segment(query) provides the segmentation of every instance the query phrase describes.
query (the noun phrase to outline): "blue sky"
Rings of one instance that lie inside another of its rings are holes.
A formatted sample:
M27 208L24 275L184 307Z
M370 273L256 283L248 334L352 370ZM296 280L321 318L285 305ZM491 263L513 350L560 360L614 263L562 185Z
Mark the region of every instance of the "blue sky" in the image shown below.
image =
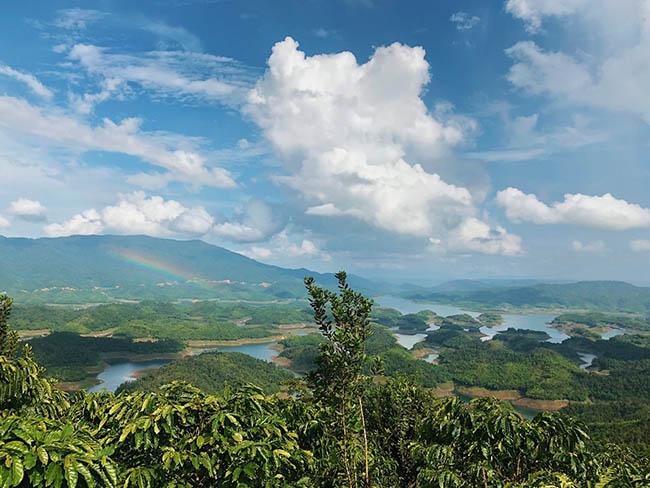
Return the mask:
M650 161L650 0L537 0L404 2L372 0L290 1L161 1L11 2L1 8L0 34L0 235L37 237L79 234L142 234L183 239L199 238L271 264L328 271L344 268L366 276L426 283L461 277L531 277L553 279L621 279L645 283L650 269Z

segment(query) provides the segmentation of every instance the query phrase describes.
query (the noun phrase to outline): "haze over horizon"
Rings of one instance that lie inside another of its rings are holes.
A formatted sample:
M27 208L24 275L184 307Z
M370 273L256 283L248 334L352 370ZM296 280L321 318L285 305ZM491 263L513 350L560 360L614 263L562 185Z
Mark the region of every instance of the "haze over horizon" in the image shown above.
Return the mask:
M80 234L139 234L178 239L200 239L270 264L321 271L347 270L369 278L432 283L457 278L617 279L643 285L650 269L650 171L647 158L650 127L650 0L548 2L543 0L427 2L381 2L374 0L338 0L331 2L215 2L162 0L137 3L107 0L88 5L66 0L3 5L0 66L0 236L53 237Z

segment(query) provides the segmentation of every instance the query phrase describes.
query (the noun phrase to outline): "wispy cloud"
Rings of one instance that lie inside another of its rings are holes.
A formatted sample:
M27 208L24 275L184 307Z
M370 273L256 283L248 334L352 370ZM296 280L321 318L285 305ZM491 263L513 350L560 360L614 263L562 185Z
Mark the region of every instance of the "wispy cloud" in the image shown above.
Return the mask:
M578 240L574 240L571 244L571 248L576 252L580 253L603 254L609 251L609 250L603 241L601 240L583 243L583 242Z
M33 92L37 95L46 99L51 99L54 95L51 89L42 84L35 76L15 70L8 66L0 64L0 75L4 75L15 79L27 85L30 89Z
M69 29L84 30L91 24L100 20L108 15L107 13L98 10L77 8L71 8L58 11L58 14L53 23L57 27L65 29Z
M54 145L62 146L82 152L96 150L120 153L138 157L151 164L166 169L167 173L160 175L170 181L178 181L196 186L204 185L225 188L231 188L237 186L229 172L222 168L208 166L205 156L192 148L192 142L186 141L185 146L169 147L169 137L142 131L140 127L141 120L136 118L125 119L117 124L105 118L102 126L93 127L78 119L56 112L47 112L30 104L24 100L6 96L0 98L0 127L16 133L35 136Z
M180 46L183 50L195 52L202 52L203 50L202 43L198 37L182 27L176 26L171 26L162 22L146 21L142 24L142 28L159 36L164 39L174 41L171 43L167 42L161 46L166 48L170 47L174 50Z
M629 244L631 249L636 252L650 252L650 240L644 239L639 239L635 240L632 240Z
M77 63L91 75L100 76L102 80L109 80L114 90L129 83L137 84L154 95L186 100L212 101L234 106L240 104L253 84L259 71L241 64L230 58L185 51L156 51L135 55L112 53L109 49L87 44L77 44L69 51L68 58Z
M471 15L465 12L461 11L455 13L450 17L450 21L456 25L457 30L462 31L470 30L479 24L481 18L475 15Z
M339 32L337 30L331 29L326 29L322 27L321 27L312 31L314 36L324 39L329 38L336 38L340 36Z
M495 108L502 121L505 134L502 148L493 150L465 153L466 156L483 160L489 162L519 162L533 160L547 159L556 153L574 150L580 148L605 142L610 138L610 131L592 127L592 121L588 118L574 113L571 121L564 124L559 124L554 121L550 124L541 125L538 113L514 117L510 116L511 106Z

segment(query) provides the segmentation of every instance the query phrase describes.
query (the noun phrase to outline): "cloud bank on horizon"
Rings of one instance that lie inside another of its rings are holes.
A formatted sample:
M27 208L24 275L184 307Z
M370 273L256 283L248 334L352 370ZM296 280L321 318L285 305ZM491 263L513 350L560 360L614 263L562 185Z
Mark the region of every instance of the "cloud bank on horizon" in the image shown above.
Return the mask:
M16 7L2 23L20 25L38 40L27 47L16 40L25 33L9 27L0 36L8 48L0 57L0 170L0 229L4 235L50 236L109 233L204 239L269 263L325 269L342 266L360 272L433 280L453 276L518 276L635 278L639 257L650 249L650 172L646 155L650 118L650 0L586 1L508 0L492 10L476 0L450 6L415 4L389 29L371 29L355 36L355 19L371 25L389 15L387 6L346 3L305 5L300 29L262 21L268 5L169 5L154 11L145 2L137 11L44 7L38 19ZM218 36L201 21L206 15L224 27ZM425 9L435 26L421 23Z

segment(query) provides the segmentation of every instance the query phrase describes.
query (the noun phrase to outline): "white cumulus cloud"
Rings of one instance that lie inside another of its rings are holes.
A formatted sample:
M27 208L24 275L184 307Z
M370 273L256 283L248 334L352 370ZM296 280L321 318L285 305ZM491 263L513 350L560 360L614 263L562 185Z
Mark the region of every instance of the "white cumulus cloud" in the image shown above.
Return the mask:
M549 16L562 17L574 13L581 7L588 3L587 0L507 0L505 7L507 12L524 21L529 32L536 32L540 30L543 18Z
M104 207L101 211L90 209L74 216L66 222L50 224L44 227L45 234L52 237L79 234L115 233L122 234L145 234L155 236L193 235L200 236L206 234L212 227L214 220L202 206L186 207L176 200L165 200L159 196L152 196L148 198L143 192L135 192L131 194L121 195L118 204Z
M565 194L563 202L554 202L550 206L542 202L533 194L526 194L518 189L510 187L497 193L496 203L505 209L506 217L515 222L529 221L538 224L568 224L612 230L623 230L637 228L650 227L650 209L614 197L608 193L601 196L592 196L580 194Z
M266 245L260 246L251 246L250 249L238 251L242 254L253 259L274 260L278 260L300 258L306 258L317 259L321 261L328 261L332 258L328 253L320 249L314 241L307 239L299 239L289 235L289 229L286 228L273 236Z
M8 212L24 220L40 221L45 219L47 209L40 202L24 198L20 198L11 202L9 207Z
M212 233L216 236L233 241L242 242L255 242L263 240L270 236L281 228L282 224L279 219L275 216L272 209L268 204L261 200L255 198L250 200L240 209L236 211L231 220L217 223L213 226Z
M0 228L7 228L11 225L10 224L9 220L8 220L1 215L0 216Z
M502 226L497 226L493 229L486 223L476 218L468 218L459 226L451 231L449 239L450 239L452 248L462 251L476 252L487 254L517 255L522 253L522 242L520 237L509 233Z
M258 124L284 163L288 174L276 178L277 182L295 190L308 202L308 215L343 216L360 219L375 227L418 238L442 238L449 244L463 239L446 239L454 230L460 235L464 226L471 226L478 211L468 188L448 183L437 174L426 169L452 146L466 142L476 125L473 120L454 116L447 105L432 115L422 100L421 95L430 77L424 50L420 47L410 47L397 43L376 49L368 62L360 65L352 53L345 52L307 57L292 38L287 38L275 45L264 76L250 93L243 111ZM489 232L490 239L509 239L507 232ZM482 252L505 248L473 245L473 251Z
M88 209L74 216L70 219L62 224L56 223L50 224L44 227L45 235L52 237L58 237L72 235L86 235L99 234L104 230L104 226L101 215L94 209Z

